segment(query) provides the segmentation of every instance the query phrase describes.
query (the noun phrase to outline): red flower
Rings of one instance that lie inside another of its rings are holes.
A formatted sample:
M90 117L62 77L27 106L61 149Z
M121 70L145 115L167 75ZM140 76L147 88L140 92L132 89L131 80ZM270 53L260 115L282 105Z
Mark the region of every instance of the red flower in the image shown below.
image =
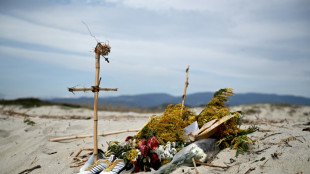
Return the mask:
M135 171L133 172L137 173L141 170L140 169L138 165L137 161L132 161L132 162L135 167Z
M140 148L144 145L146 145L146 140L145 139L141 139L138 144L139 148Z
M144 145L143 144L140 148L141 153L143 156L147 156L147 155L149 148L148 146Z
M157 154L156 153L152 153L151 155L152 163L154 163L158 161L159 159Z
M132 139L133 137L132 136L128 136L125 140L126 142Z
M147 155L149 148L146 144L147 144L145 139L141 139L139 143L138 144L138 145L140 149L140 151L143 156L147 156Z
M158 148L159 146L159 142L154 135L153 137L152 137L148 140L147 145L150 149L154 150Z

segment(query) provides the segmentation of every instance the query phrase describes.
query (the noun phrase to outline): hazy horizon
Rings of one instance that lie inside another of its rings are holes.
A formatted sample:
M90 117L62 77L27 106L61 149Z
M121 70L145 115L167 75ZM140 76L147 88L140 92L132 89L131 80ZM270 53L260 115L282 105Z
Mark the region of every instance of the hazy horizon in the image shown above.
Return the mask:
M39 97L29 96L13 98L4 98L0 96L0 99L8 100L12 100L24 98L37 98L43 100L47 100L61 98L71 99L86 98L92 98L94 97L92 92L84 93L79 93L81 92L73 94L70 96L63 97L61 96L43 97ZM99 93L99 98L113 97L130 96L144 95L155 94L163 94L168 95L174 97L180 97L181 100L183 94L177 94L175 95L163 92L148 93L132 94L122 94L116 95L118 94L110 95L102 94L102 92ZM255 94L270 95L285 96L300 97L310 99L310 97L303 96L299 95L281 94L271 93L250 92L247 92L243 93L235 93L235 97L237 95L251 94ZM211 92L213 91L199 91L201 92L188 93L185 95L189 95L201 93L212 93L212 94L217 91ZM234 97L233 95L232 98Z

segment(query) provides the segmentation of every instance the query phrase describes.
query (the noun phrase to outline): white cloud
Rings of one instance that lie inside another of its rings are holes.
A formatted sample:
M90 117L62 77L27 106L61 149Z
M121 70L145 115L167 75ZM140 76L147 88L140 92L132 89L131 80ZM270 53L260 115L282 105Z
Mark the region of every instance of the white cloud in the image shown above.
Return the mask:
M165 70L172 74L175 70L179 71L188 65L191 65L201 72L217 74L221 76L225 76L249 78L249 77L256 78L283 78L289 75L283 71L289 69L290 65L284 62L269 61L265 58L254 56L249 57L247 56L222 52L222 49L218 49L192 46L185 43L176 43L172 44L163 42L153 41L131 40L120 40L116 39L110 42L112 47L111 60L116 59L120 65L127 64L127 68L120 68L127 72L139 71L151 76L169 74ZM89 35L76 33L42 26L33 24L14 18L2 16L5 20L12 22L2 29L5 37L17 40L24 42L28 42L74 52L86 53L94 42ZM86 70L85 63L91 64L87 57L76 56L25 50L9 48L2 47L2 53L8 54L18 52L25 58L30 58L57 64L67 67ZM304 66L301 63L297 68L293 67L294 75L300 74L299 69ZM22 32L15 23L25 26L25 30ZM153 71L153 75L149 74L149 72ZM273 68L278 66L278 70ZM90 57L94 56L90 53Z
M93 44L94 40L89 35L71 32L41 25L33 23L13 17L4 15L0 15L0 21L7 25L3 25L0 29L2 39L3 38L20 42L36 44L46 46L63 50L83 53L88 52L90 48L86 46Z
M309 84L308 76L309 72L309 26L306 17L301 18L294 16L297 12L288 8L296 4L290 1L259 1L255 2L243 1L205 1L201 0L191 1L181 0L177 1L171 0L166 1L158 0L151 1L133 0L108 0L104 1L71 1L67 4L55 4L51 6L42 6L29 10L25 8L12 8L8 14L0 12L0 21L4 24L0 28L0 39L15 42L11 44L1 43L0 48L0 60L7 55L34 60L76 70L93 71L93 49L96 43L82 23L82 20L86 22L95 36L101 41L109 40L112 48L109 57L111 62L109 65L103 64L103 72L109 79L108 86L127 84L127 93L136 93L147 90L160 92L167 89L171 94L180 87L174 84L180 83L183 87L184 79L184 70L187 65L191 65L191 79L192 89L203 91L207 86L215 90L219 87L236 86L245 91L252 89L259 90L263 85L281 83L282 87L288 80L300 85ZM251 80L251 85L245 82ZM134 86L140 86L138 91ZM253 79L257 80L256 86ZM288 18L293 15L292 19Z
M42 62L44 62L47 64L52 64L67 68L85 71L92 71L93 63L91 59L89 57L83 56L74 55L57 53L38 51L37 51L26 49L17 48L5 46L0 46L1 57L7 56L11 56L23 59L27 59L34 60ZM5 61L4 58L0 58L1 61Z
M218 1L198 0L191 0L193 1L185 0L154 0L150 1L140 0L122 0L124 1L120 1L125 5L135 8L144 8L152 10L177 10L202 11L206 11L215 12L224 10L228 10L230 6L236 2L234 2L225 0L223 1L216 0Z

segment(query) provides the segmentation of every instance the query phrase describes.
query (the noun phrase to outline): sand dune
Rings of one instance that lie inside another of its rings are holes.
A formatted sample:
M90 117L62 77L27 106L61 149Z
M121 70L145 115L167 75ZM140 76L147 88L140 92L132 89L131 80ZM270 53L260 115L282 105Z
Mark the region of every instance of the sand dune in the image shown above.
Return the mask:
M48 106L26 109L19 106L0 106L0 173L9 174L17 173L38 165L42 167L32 171L31 174L52 173L59 173L66 174L77 173L80 168L70 168L72 155L77 152L82 148L92 148L93 138L76 139L58 142L50 142L49 139L59 137L92 134L93 128L93 123L92 119L87 120L82 118L92 117L94 111L86 109L78 109L56 106ZM245 112L245 127L255 123L261 129L249 136L256 141L252 148L251 152L235 157L235 150L227 149L222 150L212 162L212 164L221 165L227 165L232 166L228 170L203 166L198 167L199 173L293 173L310 173L310 132L302 130L310 126L310 106L297 106L266 104L258 104L254 105L244 105L232 107L230 111L241 110ZM140 129L147 121L149 116L154 115L151 113L133 113L109 112L101 111L98 113L99 119L98 132L103 133L127 129ZM127 136L136 134L132 132L100 137L99 138L99 147L103 149L107 148L107 142L112 141L123 141ZM172 173L196 173L191 167L181 167ZM24 123L24 118L19 116L13 114L22 114L30 116L30 119L36 123L32 126ZM79 116L79 119L63 119L71 116ZM194 111L200 112L201 108L193 108ZM48 118L42 118L42 116L51 116Z

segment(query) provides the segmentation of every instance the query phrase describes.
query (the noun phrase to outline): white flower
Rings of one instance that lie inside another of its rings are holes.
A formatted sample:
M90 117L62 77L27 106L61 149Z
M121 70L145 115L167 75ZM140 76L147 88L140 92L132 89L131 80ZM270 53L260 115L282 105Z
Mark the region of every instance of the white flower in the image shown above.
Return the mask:
M173 156L174 155L177 153L177 150L174 148L172 148L170 152Z
M160 145L158 149L162 154L164 151L164 146L162 145Z
M171 143L169 142L168 141L165 147L165 150L169 150L170 152L171 148Z
M158 155L165 153L164 152L164 147L165 146L161 145L155 150L152 151L154 152Z
M150 151L153 152L157 154L160 161L164 160L162 159L172 158L173 158L173 157L177 152L176 147L175 149L176 143L174 142L166 142L168 143L164 146L165 145L159 145L159 147L155 150Z
M172 158L173 156L167 148L164 152L165 159L166 158Z
M138 149L136 149L136 150L138 154L139 157L141 154L140 150Z
M163 153L159 155L159 160L162 161L160 160L165 159L165 157L164 153Z
M135 148L136 144L136 140L135 138L132 142L132 143Z

